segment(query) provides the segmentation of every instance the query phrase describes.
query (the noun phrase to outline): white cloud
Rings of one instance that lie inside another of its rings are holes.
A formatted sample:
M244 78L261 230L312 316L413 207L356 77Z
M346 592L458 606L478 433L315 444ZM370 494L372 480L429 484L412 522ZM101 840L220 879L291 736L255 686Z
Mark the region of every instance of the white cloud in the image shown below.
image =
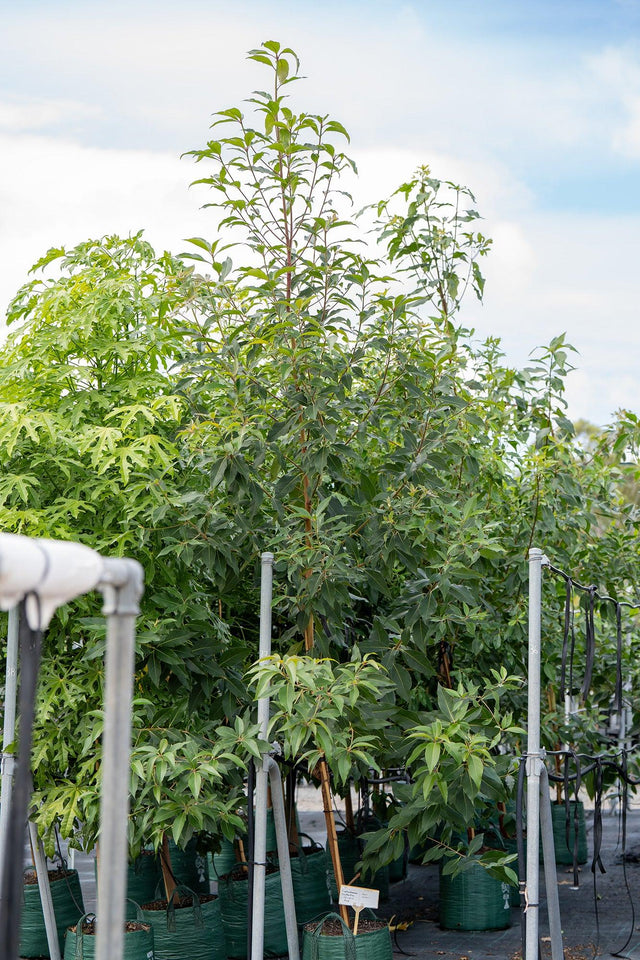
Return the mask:
M48 99L23 99L12 101L0 101L0 130L12 132L33 131L71 121L83 120L97 116L101 113L97 107L75 101Z
M484 231L495 239L492 253L483 265L488 278L484 307L468 306L465 315L483 335L501 335L512 362L524 363L532 348L564 330L580 350L581 373L570 377L571 413L603 422L619 404L637 408L634 364L640 337L636 308L640 218L542 212L526 177L541 170L550 182L581 172L579 159L606 165L613 149L628 158L640 157L640 62L633 47L609 48L587 57L578 46L536 46L525 36L509 42L485 35L474 43L453 29L447 35L434 29L426 3L388 9L383 20L372 7L344 3L340 31L322 7L301 3L294 19L284 5L185 1L178 10L158 0L128 4L113 2L43 8L36 19L18 4L4 17L3 38L17 76L28 78L35 95L15 94L0 101L0 306L17 289L31 263L48 247L114 231L125 233L144 227L153 244L181 251L181 237L214 234L214 216L197 208L208 199L202 190L186 190L199 171L176 153L206 141L210 111L235 103L263 81L262 68L244 61L246 49L274 36L300 51L307 80L291 90L300 106L338 116L352 130L361 179L354 191L357 207L385 196L422 163L429 163L435 176L469 185L476 194Z
M640 59L636 50L630 48L608 47L588 61L590 69L604 99L608 100L612 109L607 125L613 150L627 157L640 159Z
M25 281L30 265L51 246L72 245L87 238L114 232L126 235L142 228L153 244L178 251L184 248L182 238L208 231L207 217L198 208L199 200L188 191L188 184L194 177L193 163L169 155L147 151L103 150L82 147L72 142L44 136L0 136L0 261L3 265L0 281L0 305L3 309L20 284Z
M494 249L482 266L487 276L485 304L481 307L469 302L463 318L476 327L478 336L501 335L510 361L522 365L533 348L563 331L580 352L577 362L581 370L568 381L572 415L604 422L619 405L639 409L636 369L640 346L640 325L637 321L637 263L640 258L640 218L581 217L565 214L537 215L531 194L505 168L437 154L433 155L432 172L475 185L480 209L487 215L481 228L494 239ZM29 266L50 246L71 245L89 237L114 232L126 234L144 227L146 236L156 247L184 250L183 238L194 235L214 236L214 215L198 208L208 199L203 188L187 189L199 171L189 160L151 151L99 150L45 136L0 136L0 209L3 215L0 224L0 302L3 306L26 278ZM355 192L356 207L388 195L425 158L409 150L355 150L361 176Z

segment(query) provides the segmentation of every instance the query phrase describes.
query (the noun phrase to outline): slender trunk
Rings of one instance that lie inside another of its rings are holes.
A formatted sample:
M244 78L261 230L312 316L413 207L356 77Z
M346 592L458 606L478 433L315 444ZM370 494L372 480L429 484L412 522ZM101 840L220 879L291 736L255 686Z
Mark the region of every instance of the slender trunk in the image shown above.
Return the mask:
M171 865L171 859L169 847L169 839L166 833L163 836L161 855L161 866L167 903L171 901L176 889L176 884Z

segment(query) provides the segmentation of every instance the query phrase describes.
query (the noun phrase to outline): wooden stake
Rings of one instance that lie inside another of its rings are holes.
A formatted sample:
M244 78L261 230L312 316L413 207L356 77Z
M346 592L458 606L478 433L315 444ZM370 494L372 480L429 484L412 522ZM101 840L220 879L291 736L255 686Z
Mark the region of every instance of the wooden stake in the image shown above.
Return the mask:
M344 878L341 863L331 797L329 772L326 760L322 759L318 765L322 790L323 806L327 830L328 842L339 897L340 890L344 883ZM345 923L349 926L348 910L346 906L340 904L339 909L340 915Z
M165 890L167 902L168 905L176 891L176 884L171 867L171 860L169 848L169 839L166 833L163 836L161 856L161 865Z
M361 911L364 908L360 907L354 907L355 917L353 931L354 936L356 936L358 932L359 919Z
M248 873L248 866L244 846L243 840L239 837L237 840L238 847L238 851L240 856L240 862L242 866L245 873Z

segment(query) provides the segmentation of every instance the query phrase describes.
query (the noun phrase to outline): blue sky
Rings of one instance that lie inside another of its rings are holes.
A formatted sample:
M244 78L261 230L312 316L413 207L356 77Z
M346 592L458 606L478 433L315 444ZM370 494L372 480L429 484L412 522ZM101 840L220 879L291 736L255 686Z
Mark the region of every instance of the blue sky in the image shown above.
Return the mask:
M0 64L0 305L4 305L44 248L112 230L125 232L145 227L152 241L179 251L182 237L210 232L214 225L198 207L204 198L187 189L194 168L178 154L204 142L211 113L248 95L260 80L259 67L245 62L245 50L271 37L296 47L308 79L295 92L300 107L334 115L347 125L361 173L358 200L373 200L387 193L420 162L429 162L436 175L466 183L475 191L488 234L494 237L484 308L469 308L467 318L481 335L501 335L509 358L522 364L534 346L565 330L580 353L568 387L572 414L603 423L619 405L640 410L637 383L640 331L637 311L640 253L640 3L635 0L467 0L280 2L197 0L139 2L0 0L3 26Z

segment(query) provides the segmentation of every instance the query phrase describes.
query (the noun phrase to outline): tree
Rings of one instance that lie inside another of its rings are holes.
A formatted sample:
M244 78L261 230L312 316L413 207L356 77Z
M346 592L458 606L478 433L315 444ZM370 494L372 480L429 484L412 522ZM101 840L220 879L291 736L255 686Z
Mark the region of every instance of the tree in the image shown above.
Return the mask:
M140 801L133 846L171 822L177 840L200 828L233 827L244 762L258 748L249 718L253 692L244 675L257 650L257 576L259 553L268 548L276 554L276 660L300 656L308 690L325 690L327 655L348 675L364 662L379 662L391 682L349 707L354 739L372 729L385 732L370 757L381 766L408 763L412 731L435 722L444 689L484 690L497 662L511 675L525 672L526 554L537 543L577 575L596 566L604 586L621 597L632 589L637 508L621 497L620 453L638 441L637 422L622 418L593 450L576 441L563 396L571 348L560 334L521 371L506 366L497 340L478 344L456 317L464 294L483 297L482 259L489 250L470 191L421 168L389 198L354 217L340 179L356 170L341 147L349 137L340 122L291 109L287 93L300 74L296 53L271 40L249 55L268 71L270 90L252 96L249 115L234 106L215 115L213 139L193 154L221 217L215 239L192 238L190 255L157 257L140 237L89 242L69 252L53 251L36 267L61 266L61 276L23 287L8 318L23 325L0 354L3 456L0 515L6 529L82 539L102 550L130 552L143 561L149 582L140 634L133 786ZM59 749L41 728L35 771L47 825L59 817L68 831L77 817L92 825L100 716L77 706L80 695L99 704L101 637L87 601L80 621L61 613L50 635L44 681L42 722L60 712ZM556 611L548 613L547 679L555 679L559 654ZM523 711L522 692L512 684L502 693L517 722ZM295 755L296 725L284 722L285 749ZM73 698L59 680L63 668L77 686ZM196 774L206 755L212 761L201 781ZM463 758L462 766L473 782L475 764ZM354 753L351 774L365 761Z
M176 395L168 370L184 353L181 329L195 293L190 270L168 253L158 257L139 234L128 239L109 237L79 245L71 251L51 250L33 269L60 268L56 277L33 280L23 287L10 307L8 321L17 327L0 354L1 458L0 519L3 529L38 536L77 539L108 555L134 554L144 565L147 584L138 631L134 715L132 850L159 837L171 825L175 840L188 839L194 829L234 832L241 792L243 760L256 750L255 727L242 717L215 734L207 706L218 697L225 668L224 695L232 688L237 654L202 580L181 557L182 510L195 479L186 466L182 433L188 426L185 403ZM104 632L93 598L85 598L55 617L45 641L33 762L38 818L52 846L52 828L58 823L63 834L91 848L97 836Z

